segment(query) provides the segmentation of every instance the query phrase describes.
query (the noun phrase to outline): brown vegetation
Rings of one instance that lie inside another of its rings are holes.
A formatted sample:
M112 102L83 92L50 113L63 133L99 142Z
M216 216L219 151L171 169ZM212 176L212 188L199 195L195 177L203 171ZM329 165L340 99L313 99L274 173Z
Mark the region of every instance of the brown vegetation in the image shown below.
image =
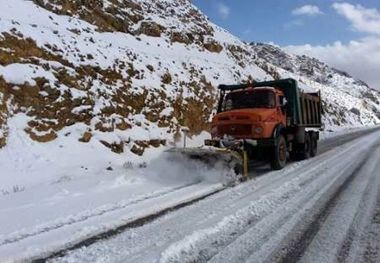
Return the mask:
M190 44L194 41L193 40L191 36L192 35L182 33L180 32L172 32L171 35L171 42L176 42L186 44Z
M155 22L151 22L143 21L140 26L140 28L134 33L138 35L143 34L144 34L148 36L155 37L160 37L163 32L164 32L165 29L166 28L161 25Z
M105 146L110 149L114 152L119 154L124 152L124 143L122 142L117 143L115 142L111 143L101 140L100 142Z
M223 46L218 43L215 41L210 41L212 42L204 43L205 50L206 49L211 52L215 53L219 53L223 50Z
M90 141L92 137L92 133L88 131L86 131L79 140L81 142L86 143L90 142Z
M82 19L97 26L100 31L105 32L112 32L116 31L130 33L130 25L138 22L142 20L141 11L141 6L131 1L127 0L120 2L115 0L111 0L112 5L105 7L104 5L104 1L100 0L83 0L79 1L75 0L54 0L54 6L47 1L41 0L33 0L36 4L57 14L70 16L77 15ZM131 12L126 12L125 9L131 10Z

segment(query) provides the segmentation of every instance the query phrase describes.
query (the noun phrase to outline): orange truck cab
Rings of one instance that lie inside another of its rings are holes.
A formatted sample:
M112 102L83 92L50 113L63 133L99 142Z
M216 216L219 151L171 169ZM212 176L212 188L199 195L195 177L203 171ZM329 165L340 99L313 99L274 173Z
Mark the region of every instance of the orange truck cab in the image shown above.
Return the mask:
M212 139L207 141L206 145L223 148L229 148L234 145L239 145L247 152L249 159L269 160L273 169L281 169L285 166L288 156L294 159L303 159L316 155L319 133L315 130L306 130L306 128L321 128L321 102L319 93L303 93L298 87L297 81L293 79L281 80L238 85L219 85L220 97L218 105L217 114L213 117L211 125L211 133Z

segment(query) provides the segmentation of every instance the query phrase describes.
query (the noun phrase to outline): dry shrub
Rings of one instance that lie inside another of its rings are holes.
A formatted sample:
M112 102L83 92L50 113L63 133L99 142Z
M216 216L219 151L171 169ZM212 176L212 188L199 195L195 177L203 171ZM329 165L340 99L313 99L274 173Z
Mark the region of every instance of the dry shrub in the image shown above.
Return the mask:
M219 53L223 50L223 46L218 43L215 41L210 41L212 42L204 43L204 47L209 51L215 53Z
M164 74L161 79L162 83L166 84L170 84L172 81L172 77L170 73L168 72L164 73Z
M135 143L131 149L131 152L139 156L142 156L144 154L145 148L137 145Z
M82 136L79 140L81 142L86 143L90 142L90 141L92 137L92 133L88 131L87 131L85 132L84 132Z
M117 142L110 143L102 140L100 142L105 146L110 149L114 152L119 154L124 152L124 142L115 143Z
M165 29L166 28L161 25L155 22L151 22L145 21L141 23L140 28L134 33L140 35L140 34L144 34L148 36L155 37L161 37L161 35L164 31Z
M54 140L58 137L57 136L56 132L55 132L51 130L51 131L41 135L42 134L37 134L32 130L30 128L26 128L25 131L25 132L29 134L30 138L35 141L43 143L49 142Z

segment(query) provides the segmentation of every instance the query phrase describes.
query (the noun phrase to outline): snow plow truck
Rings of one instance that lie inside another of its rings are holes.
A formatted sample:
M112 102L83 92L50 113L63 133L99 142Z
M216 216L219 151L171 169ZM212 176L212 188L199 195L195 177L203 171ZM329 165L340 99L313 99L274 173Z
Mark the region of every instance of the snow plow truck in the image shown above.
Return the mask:
M197 148L176 148L168 151L185 155L193 159L198 159L212 165L214 162L223 161L227 167L234 169L236 173L243 175L243 178L247 176L250 160L268 160L273 170L281 170L286 164L288 159L301 160L313 157L317 154L319 131L322 127L322 108L320 92L307 93L300 89L296 80L290 79L232 85L222 85L218 87L220 96L217 108L217 113L213 118L211 124L211 139L205 141L205 146Z

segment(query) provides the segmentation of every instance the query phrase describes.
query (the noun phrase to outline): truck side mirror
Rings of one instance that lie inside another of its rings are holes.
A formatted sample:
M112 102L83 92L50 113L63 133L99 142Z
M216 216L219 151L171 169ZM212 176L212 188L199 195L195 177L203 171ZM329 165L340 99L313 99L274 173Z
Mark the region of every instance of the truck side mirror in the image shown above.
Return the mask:
M281 108L285 108L287 106L288 102L285 97L281 97L280 100L280 104Z

